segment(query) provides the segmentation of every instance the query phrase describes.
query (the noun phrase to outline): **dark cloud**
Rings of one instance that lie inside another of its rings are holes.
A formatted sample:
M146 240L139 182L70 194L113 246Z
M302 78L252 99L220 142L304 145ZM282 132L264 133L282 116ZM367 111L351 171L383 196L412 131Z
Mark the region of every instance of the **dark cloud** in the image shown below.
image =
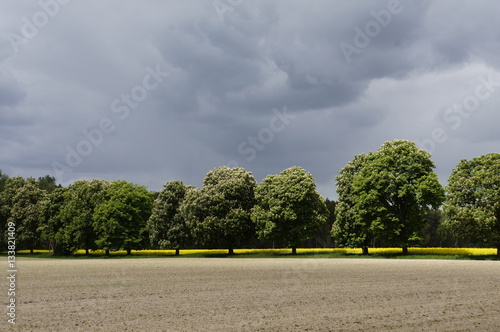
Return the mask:
M24 21L43 9L38 3L4 2L0 5L0 29L6 37L0 41L0 169L12 175L37 176L54 173L54 162L67 166L69 150L84 152L78 165L65 168L63 179L65 184L81 178L125 179L159 190L165 182L178 179L199 186L207 170L230 162L238 164L253 172L257 179L295 165L301 166L313 173L323 196L335 197L334 178L342 167L357 154L376 150L384 141L399 138L414 140L423 147L431 148L443 184L458 160L497 150L499 139L497 128L500 86L494 85L490 95L456 127L442 116L448 109L473 93L480 79L491 75L500 83L500 24L498 20L500 5L493 1L419 1L415 0L355 2L351 1L243 1L221 14L210 1L168 2L156 0L145 3L116 0L98 4L74 1L59 7L58 11L16 50L8 36L22 35ZM285 110L290 117L276 123L276 112ZM438 142L431 135L441 129L446 138ZM157 70L166 74L156 81L150 72ZM102 133L102 123L113 128ZM352 47L347 55L345 45Z
M0 106L13 106L17 104L25 98L26 94L22 86L12 75L12 74L6 71L0 70Z

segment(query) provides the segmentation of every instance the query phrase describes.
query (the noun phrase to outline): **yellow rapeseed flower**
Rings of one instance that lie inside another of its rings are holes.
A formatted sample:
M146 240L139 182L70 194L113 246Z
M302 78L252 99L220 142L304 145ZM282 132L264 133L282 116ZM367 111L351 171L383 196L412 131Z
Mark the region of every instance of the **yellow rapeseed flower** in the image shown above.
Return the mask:
M496 255L496 248L408 248L409 254L420 255ZM332 253L361 254L362 248L297 248L297 253L323 254ZM228 254L228 249L186 249L180 251L180 255L221 255ZM291 249L287 248L281 248L279 249L234 249L234 254L281 253L291 253ZM155 255L163 255L168 256L175 255L175 250L132 250L132 255L146 256ZM369 248L369 254L401 254L401 248ZM89 250L90 255L105 255L105 250ZM110 255L126 255L126 251L122 250L110 251ZM51 253L51 250L34 250L34 253ZM77 250L72 254L81 255L85 254L85 250ZM29 254L30 250L19 250L18 253L23 254Z

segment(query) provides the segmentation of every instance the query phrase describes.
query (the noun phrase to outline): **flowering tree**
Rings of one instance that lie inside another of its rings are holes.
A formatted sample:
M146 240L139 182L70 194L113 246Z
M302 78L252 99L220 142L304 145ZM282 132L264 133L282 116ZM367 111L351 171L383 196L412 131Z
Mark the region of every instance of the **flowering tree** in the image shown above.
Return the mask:
M458 237L477 245L493 245L497 247L497 255L500 255L500 153L490 153L470 160L461 160L452 173L449 179L446 201L444 211L447 217L446 223Z
M16 193L12 198L12 208L10 211L10 215L7 221L16 224L16 241L19 247L29 249L32 254L33 251L39 243L40 236L39 229L40 223L39 223L42 204L43 199L45 198L46 192L40 189L39 188L34 178L28 178L25 182L23 186L18 189Z
M191 188L180 181L173 181L164 185L164 189L159 194L154 203L152 213L147 223L148 227L151 244L153 247L157 247L161 249L176 249L176 255L179 255L180 248L188 246L190 242L189 230L184 220L179 213L180 204L184 201L186 194Z
M0 191L0 224L2 227L2 234L0 234L2 242L2 247L5 247L7 244L7 226L8 220L11 216L12 208L14 204L14 197L21 188L25 185L26 181L24 178L20 177L5 177L2 181L2 191Z
M198 190L190 190L180 208L181 214L191 231L197 245L206 248L228 248L231 255L234 249L248 243L254 238L255 230L250 217L250 212L255 203L254 191L256 186L256 181L251 173L242 168L231 168L224 166L208 171L205 177L202 188Z
M313 176L300 167L293 167L283 171L279 174L267 176L257 188L256 193L257 204L252 211L252 219L255 223L259 239L266 239L279 241L292 248L292 253L296 254L296 248L304 241L319 233L327 220L329 212L321 195L317 192Z

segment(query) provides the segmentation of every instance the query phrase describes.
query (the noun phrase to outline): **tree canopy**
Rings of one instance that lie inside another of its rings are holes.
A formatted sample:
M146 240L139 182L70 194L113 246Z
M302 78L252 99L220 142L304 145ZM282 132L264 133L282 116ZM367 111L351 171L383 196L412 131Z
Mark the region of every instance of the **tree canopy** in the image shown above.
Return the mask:
M40 230L43 243L49 243L49 248L58 254L69 254L69 244L71 243L71 239L66 237L65 229L66 225L62 217L61 212L68 199L68 195L66 193L69 188L56 188L55 190L48 194L46 198L42 203L40 219L41 217L41 223Z
M199 191L192 191L186 198L185 203L182 209L184 217L197 241L197 245L209 248L229 248L230 252L235 248L250 242L254 237L255 229L250 216L251 210L255 203L254 191L256 186L256 182L252 174L242 168L231 168L223 166L207 172L202 187Z
M179 254L179 249L191 245L191 239L189 230L184 220L179 213L179 209L187 193L192 187L186 186L182 181L173 181L164 185L164 189L160 192L155 200L151 215L148 220L147 225L148 227L151 246L155 248L166 249L176 249L176 253Z
M0 169L0 193L4 190L5 184L8 178L9 178L7 174L3 173Z
M446 194L438 180L430 154L417 148L414 142L403 140L394 140L383 144L377 151L357 155L343 167L336 179L338 202L323 199L318 193L312 175L300 167L291 167L278 174L269 175L258 185L251 173L242 168L217 167L206 174L201 188L186 185L180 181L169 181L160 192L150 192L144 187L124 181L108 181L99 179L76 181L66 189L55 183L55 178L49 175L37 178L10 177L0 170L0 224L3 230L0 234L0 242L5 246L9 227L16 224L17 249L49 248L58 254L69 254L79 249L91 250L100 249L124 249L129 253L134 249L158 248L179 250L183 248L226 248L231 254L236 247L264 247L275 246L292 247L294 254L298 246L319 246L361 247L366 255L370 246L400 246L406 254L408 246L455 246L460 245L497 246L500 255L500 153L492 153L460 162L450 176ZM446 197L444 209L440 209Z
M381 239L388 245L402 247L405 254L409 245L419 244L423 239L422 231L426 221L425 216L430 210L439 208L444 200L444 191L433 169L434 165L430 158L430 154L425 151L418 149L414 142L403 140L394 140L383 144L379 150L371 154L357 157L343 172L338 180L340 191L339 196L342 200L339 209L339 221L333 229L333 234L338 236L339 240L347 245L359 245L366 246L368 241L374 237ZM344 182L352 182L352 187ZM345 227L339 227L343 223Z
M374 233L371 227L371 216L365 211L361 211L356 190L354 186L356 177L358 177L363 167L372 154L361 154L355 156L340 172L339 176L336 177L338 201L335 211L335 220L332 227L332 236L340 247L349 247L354 248L359 247L363 248L363 252L367 254L370 243L374 237Z
M58 246L64 247L64 251L72 251L84 248L87 252L91 249L97 249L98 247L96 243L97 235L93 225L94 219L94 212L97 206L104 202L106 191L111 182L99 179L95 179L90 181L84 180L77 181L72 184L65 193L65 201L60 212L60 217L64 226L63 230L59 236Z
M37 182L40 189L44 190L49 193L56 189L56 188L60 188L61 186L56 184L56 180L54 176L47 175L46 176L38 178Z
M2 244L5 248L6 243L5 240L8 237L6 236L8 219L11 217L11 213L16 201L15 197L18 192L25 184L27 180L21 177L6 177L4 184L3 189L0 193L0 220L2 227Z
M493 245L497 247L497 254L500 255L500 153L491 153L469 160L462 159L451 174L448 182L446 203L444 205L444 211L447 217L447 223L457 236L468 241L474 245Z
M291 167L276 175L268 175L256 189L256 204L252 211L252 220L255 222L258 238L276 241L292 248L294 253L301 242L319 233L328 218L329 212L322 197L317 192L313 176L300 167Z
M93 226L97 237L95 242L98 247L105 249L108 254L110 249L125 249L129 255L132 249L139 249L144 247L147 232L146 223L151 213L153 202L152 196L145 187L136 185L125 181L114 181L105 190L105 199L96 206L93 215Z
M46 194L47 193L39 188L34 178L28 178L21 187L18 188L12 198L13 204L7 222L10 223L14 223L16 228L16 241L20 247L24 247L30 249L31 253L40 245L40 235L39 231L42 202Z

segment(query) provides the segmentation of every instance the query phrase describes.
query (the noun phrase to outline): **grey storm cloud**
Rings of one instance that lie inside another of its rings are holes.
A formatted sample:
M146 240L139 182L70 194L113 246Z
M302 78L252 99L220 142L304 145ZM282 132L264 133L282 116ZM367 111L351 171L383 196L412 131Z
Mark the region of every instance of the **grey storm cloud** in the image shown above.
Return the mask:
M78 179L90 178L125 179L158 190L168 181L179 180L199 187L207 170L226 164L239 165L254 173L257 180L295 165L302 166L315 176L319 190L324 196L335 197L334 177L354 155L375 150L387 140L403 138L416 141L422 148L431 150L442 184L459 160L498 150L500 138L498 132L500 92L500 21L500 3L493 0L467 1L384 0L380 1L315 0L307 1L290 0L223 2L224 7L217 7L213 1L110 1L95 3L78 0L46 0L38 2L1 2L0 8L0 87L0 169L10 175L34 176L55 175L66 185ZM475 91L482 78L491 80L489 95L474 104ZM453 106L469 103L464 113ZM151 71L164 73L156 80Z
M0 71L0 106L14 106L18 104L26 96L26 92L24 90L22 86L12 75L12 74L6 71Z

